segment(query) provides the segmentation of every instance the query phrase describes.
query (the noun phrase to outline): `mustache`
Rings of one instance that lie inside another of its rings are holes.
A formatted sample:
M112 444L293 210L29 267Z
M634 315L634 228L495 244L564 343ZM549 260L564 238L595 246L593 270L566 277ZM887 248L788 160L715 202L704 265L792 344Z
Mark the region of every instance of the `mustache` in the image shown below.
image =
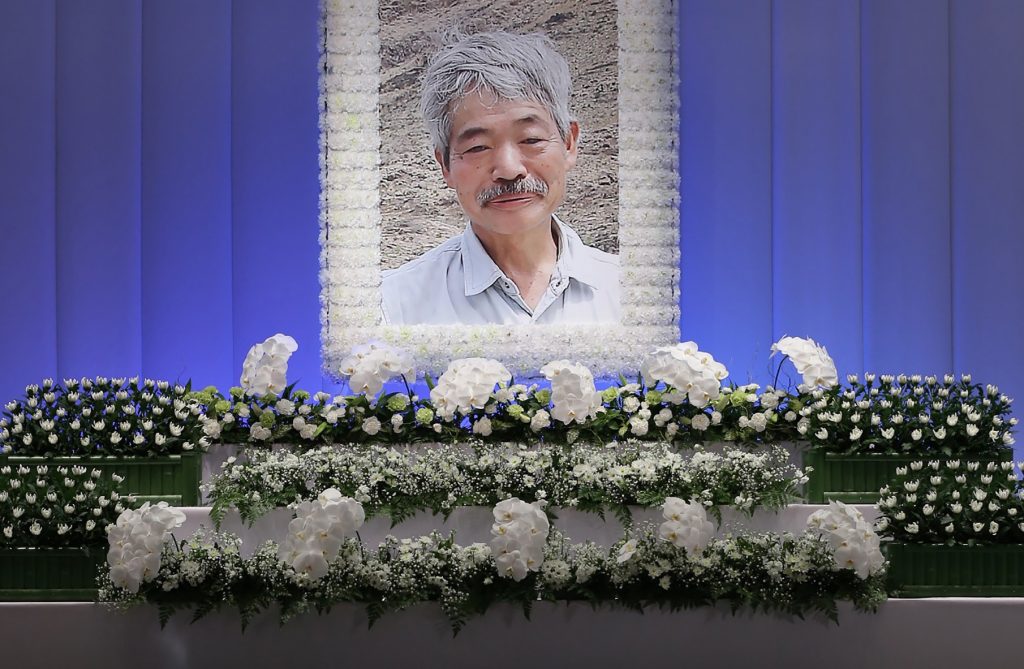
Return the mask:
M535 177L529 176L514 181L497 184L487 188L480 192L476 197L478 204L482 206L494 199L505 195L509 195L533 193L543 195L548 194L549 186L545 181Z

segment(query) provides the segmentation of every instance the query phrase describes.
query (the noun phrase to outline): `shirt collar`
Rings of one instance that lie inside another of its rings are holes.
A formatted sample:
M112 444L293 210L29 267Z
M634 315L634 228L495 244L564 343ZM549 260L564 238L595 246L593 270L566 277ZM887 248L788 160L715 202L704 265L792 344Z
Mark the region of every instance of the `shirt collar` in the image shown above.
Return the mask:
M551 278L552 282L565 278L571 278L587 285L596 290L600 281L597 271L592 263L587 262L586 248L578 234L553 215L552 218L558 234L558 245L556 265ZM482 293L496 281L505 276L486 251L473 230L472 223L468 223L462 236L461 255L464 272L464 290L466 296Z

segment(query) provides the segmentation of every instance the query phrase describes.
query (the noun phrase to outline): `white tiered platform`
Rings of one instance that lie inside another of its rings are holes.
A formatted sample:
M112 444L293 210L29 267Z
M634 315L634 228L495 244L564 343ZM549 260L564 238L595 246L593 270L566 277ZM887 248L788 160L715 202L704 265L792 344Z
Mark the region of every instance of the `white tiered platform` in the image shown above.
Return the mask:
M429 605L386 616L370 630L361 606L339 605L328 616L307 615L280 626L273 614L260 617L242 634L236 613L223 611L191 625L187 616L176 617L161 631L154 608L142 607L120 614L96 604L0 604L0 639L5 667L189 668L374 666L379 667L523 668L528 667L588 668L623 667L768 667L845 669L979 666L979 661L994 661L993 666L1018 666L1021 651L1016 640L1024 614L1024 599L952 599L890 600L876 614L863 614L841 606L839 626L821 618L788 619L745 611L734 617L724 608L692 610L674 613L651 610L642 615L628 611L591 608L585 604L537 604L528 622L515 607L499 606L471 623L455 638L438 608Z

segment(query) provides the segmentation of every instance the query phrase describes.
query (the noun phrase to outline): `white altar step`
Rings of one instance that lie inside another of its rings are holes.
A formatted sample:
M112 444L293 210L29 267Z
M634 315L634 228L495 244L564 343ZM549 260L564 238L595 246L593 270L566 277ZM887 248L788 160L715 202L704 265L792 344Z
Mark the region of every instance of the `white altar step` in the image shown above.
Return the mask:
M218 612L192 625L188 614L178 614L161 630L155 607L143 606L123 613L95 604L0 603L0 639L5 667L79 667L173 669L288 667L392 667L517 669L547 667L566 669L717 667L812 669L1011 667L1020 664L1019 629L1024 613L1024 599L945 598L920 600L889 600L874 614L856 612L848 604L839 604L839 626L818 615L803 620L741 610L735 617L724 607L668 612L652 608L643 614L608 608L593 610L586 603L536 605L529 621L516 606L496 605L485 616L472 619L454 639L437 605L419 605L399 613L387 614L370 629L362 605L336 605L328 615L307 614L280 626L274 613L260 615L243 634L236 611Z
M493 520L491 509L486 507L459 507L446 519L423 511L393 527L388 516L370 517L358 533L364 544L373 547L382 542L388 534L401 538L422 536L436 529L445 534L455 530L457 542L464 545L476 542L489 542ZM723 521L718 535L739 531L801 533L805 529L807 518L825 505L793 504L777 512L759 510L751 517L730 508L723 509ZM604 546L611 546L623 536L624 530L619 521L607 513L603 521L598 515L569 508L552 510L557 517L551 524L577 542L589 540ZM229 512L222 523L221 530L236 534L243 540L242 553L247 556L262 542L268 539L280 541L287 535L287 526L293 516L293 510L281 507L260 518L250 527L243 523L236 511ZM185 507L186 523L174 532L178 538L186 537L202 526L213 527L208 507ZM663 521L660 509L632 507L633 523L647 521L658 523ZM871 505L856 505L867 520L872 521L877 517L877 509Z

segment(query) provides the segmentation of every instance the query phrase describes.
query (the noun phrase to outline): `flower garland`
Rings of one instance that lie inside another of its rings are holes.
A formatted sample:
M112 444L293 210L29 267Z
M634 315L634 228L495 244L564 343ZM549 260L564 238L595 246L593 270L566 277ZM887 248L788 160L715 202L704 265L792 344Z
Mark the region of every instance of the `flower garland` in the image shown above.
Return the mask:
M448 515L456 506L491 505L509 496L600 513L608 510L627 523L630 517L629 505L657 506L671 496L694 499L717 515L719 506L733 506L751 514L758 507L779 509L797 497L805 475L789 463L786 449L776 446L757 453L727 447L721 454L701 449L686 457L666 443L628 442L609 446L506 445L440 446L410 450L373 445L339 449L327 447L304 453L252 451L242 460L230 459L208 488L214 520L222 519L227 510L235 507L245 521L251 522L273 509L316 497L332 486L362 503L369 514L387 514L395 523L423 509Z
M242 557L238 537L201 531L180 543L165 542L158 569L136 579L119 574L118 584L106 573L100 575L100 600L126 606L148 602L157 606L162 624L178 609L192 610L194 620L222 606L238 608L243 628L256 615L272 607L279 610L282 622L309 611L322 612L342 602L365 603L371 623L386 613L425 602L438 602L456 632L471 618L498 602L517 603L527 614L536 601L586 601L593 605L621 606L641 611L650 605L678 609L729 601L734 609L745 606L792 615L820 612L837 621L837 600L849 600L860 610L874 611L885 598L884 571L879 564L864 570L840 557L827 530L814 529L801 535L748 534L680 543L671 524L684 525L683 521L669 520L659 528L643 525L609 549L588 543L573 543L557 530L550 530L545 515L537 506L510 499L496 506L492 543L460 546L453 535L430 534L413 539L388 538L373 551L345 535L358 525L326 512L325 526L340 528L328 545L311 548L312 560L295 559L299 554L267 541L250 557ZM289 531L295 534L307 527L309 513L300 512ZM668 501L665 515L679 515L683 500ZM329 504L352 504L329 490Z

